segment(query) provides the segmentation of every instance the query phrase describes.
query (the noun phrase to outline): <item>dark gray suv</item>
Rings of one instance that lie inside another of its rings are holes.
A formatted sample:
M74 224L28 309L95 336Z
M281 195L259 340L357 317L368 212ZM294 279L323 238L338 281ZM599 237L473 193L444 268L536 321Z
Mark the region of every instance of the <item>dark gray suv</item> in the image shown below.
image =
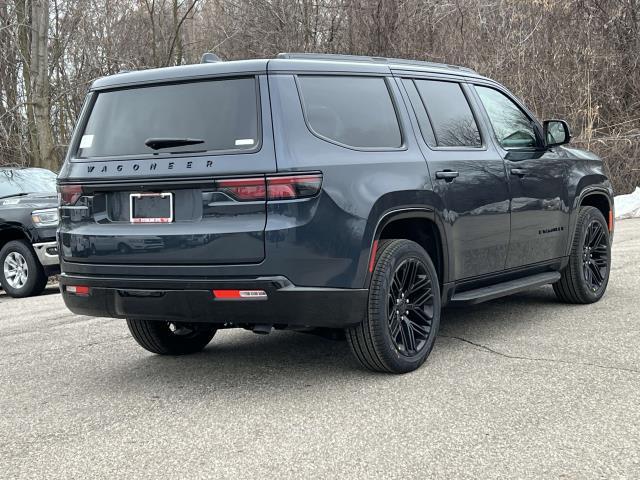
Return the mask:
M343 331L357 359L369 369L399 373L411 371L423 363L433 346L444 304L470 305L549 283L563 302L586 303L597 301L605 291L609 275L612 229L612 190L601 161L593 154L564 146L571 138L565 121L538 122L528 109L501 85L466 68L416 61L332 55L282 54L273 59L224 62L207 60L203 64L124 73L96 80L91 88L59 178L61 287L66 304L75 313L126 319L133 337L147 350L160 354L186 354L204 349L218 329L241 327L265 334L274 329Z

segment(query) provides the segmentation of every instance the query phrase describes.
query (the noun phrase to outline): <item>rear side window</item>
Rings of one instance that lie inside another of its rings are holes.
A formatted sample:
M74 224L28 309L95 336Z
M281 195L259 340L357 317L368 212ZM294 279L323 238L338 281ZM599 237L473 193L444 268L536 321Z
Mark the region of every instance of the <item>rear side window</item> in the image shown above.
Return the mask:
M323 76L298 76L306 119L311 130L319 136L343 145L359 148L398 148L402 146L402 137L395 109L385 79L377 77Z
M433 130L433 138L423 132L426 142L432 146L443 147L472 147L477 148L482 146L479 130L467 99L458 83L452 82L425 80L415 80L414 83L430 121ZM418 117L420 116L420 108L414 108ZM423 119L422 124L426 123L427 119Z
M259 114L256 78L251 77L153 86L98 92L81 140L77 156L78 158L151 154L157 152L177 153L246 150L255 149L259 143ZM189 145L171 145L155 150L144 144L147 140L152 139L194 139L202 142Z

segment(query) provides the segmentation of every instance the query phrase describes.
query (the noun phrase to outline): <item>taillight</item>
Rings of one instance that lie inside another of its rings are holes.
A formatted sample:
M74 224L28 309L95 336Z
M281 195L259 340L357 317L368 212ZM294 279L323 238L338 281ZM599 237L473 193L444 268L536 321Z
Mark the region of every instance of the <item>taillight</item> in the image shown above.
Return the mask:
M82 185L58 185L58 197L60 206L70 206L75 204L82 195Z
M72 294L80 296L88 296L90 292L90 288L87 286L79 286L70 285L66 286L66 292Z
M267 178L267 195L269 200L280 200L304 198L315 196L320 190L322 182L322 174L305 174L307 175L277 176Z
M263 290L212 290L212 293L216 299L223 300L244 300L248 299L259 300L264 300L268 298L267 293Z
M222 179L216 181L216 189L237 201L244 202L249 201L282 200L305 198L311 197L317 194L320 190L322 183L322 174L303 174L301 175L274 176L263 178L252 178Z
M217 180L216 185L217 189L237 201L258 201L265 200L266 196L265 178L243 178L241 179L235 179Z

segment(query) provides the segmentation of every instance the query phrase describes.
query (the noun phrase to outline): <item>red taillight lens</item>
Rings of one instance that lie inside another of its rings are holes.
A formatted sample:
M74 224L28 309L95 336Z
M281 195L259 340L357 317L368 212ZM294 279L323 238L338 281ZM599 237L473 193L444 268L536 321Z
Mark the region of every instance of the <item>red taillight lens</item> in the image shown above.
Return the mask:
M242 179L232 179L220 180L216 182L216 186L219 191L224 193L237 201L258 201L265 200L266 196L266 187L264 178L244 178Z
M216 299L225 300L237 300L246 299L263 300L267 299L267 293L263 290L212 290L213 295Z
M69 293L81 296L88 296L90 292L90 290L88 286L76 286L68 285L65 290Z
M249 201L282 200L305 198L311 197L317 194L320 190L322 183L322 174L304 174L302 175L275 176L264 178L251 178L223 179L216 181L216 189L237 201L245 202Z
M67 206L74 205L82 195L82 185L58 185L58 194L59 202L60 206Z
M320 190L322 183L322 174L309 174L305 175L281 176L267 177L267 196L268 200L281 200L303 198L311 197L317 194Z

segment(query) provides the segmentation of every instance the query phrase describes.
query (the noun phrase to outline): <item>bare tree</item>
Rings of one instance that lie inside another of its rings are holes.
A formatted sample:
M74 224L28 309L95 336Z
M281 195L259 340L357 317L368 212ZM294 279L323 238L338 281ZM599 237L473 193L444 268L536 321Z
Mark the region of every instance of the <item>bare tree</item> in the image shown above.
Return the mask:
M604 157L618 192L628 191L640 183L640 67L640 0L631 0L343 0L0 0L0 164L41 165L54 169L58 166L91 80L120 71L197 62L203 51L213 51L226 60L254 57L271 57L280 51L307 51L405 57L466 65L505 84L532 107L540 117L562 117L568 119L576 135L576 145L594 149Z

